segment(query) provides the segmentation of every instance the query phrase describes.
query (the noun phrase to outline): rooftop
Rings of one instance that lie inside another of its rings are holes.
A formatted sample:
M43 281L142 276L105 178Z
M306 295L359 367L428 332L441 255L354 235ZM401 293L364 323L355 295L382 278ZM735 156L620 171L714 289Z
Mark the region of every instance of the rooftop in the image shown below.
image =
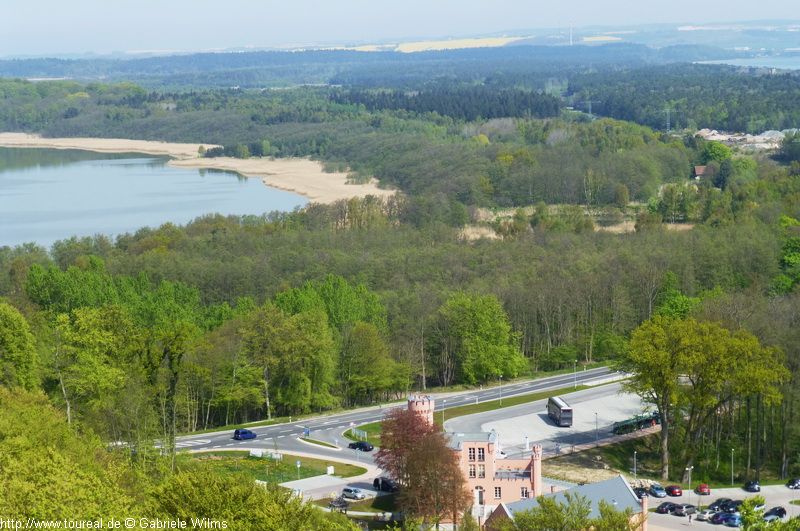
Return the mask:
M463 443L468 442L493 443L497 443L497 433L493 431L491 432L456 433L448 433L450 447L455 450L461 450Z
M596 483L577 486L552 494L546 494L545 497L554 497L558 502L563 504L567 503L566 493L576 494L585 498L589 501L591 507L590 518L599 518L599 501L604 500L620 512L630 508L633 513L641 512L641 503L623 476L619 475L615 478ZM516 513L532 509L539 504L535 498L505 504L506 510L512 517Z

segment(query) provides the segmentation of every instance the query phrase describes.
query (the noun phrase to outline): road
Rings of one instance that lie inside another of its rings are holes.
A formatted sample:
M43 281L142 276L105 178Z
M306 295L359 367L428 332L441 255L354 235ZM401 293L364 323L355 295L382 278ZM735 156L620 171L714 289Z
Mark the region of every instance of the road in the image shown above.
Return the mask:
M529 444L541 444L545 455L557 454L559 450L604 440L613 435L611 430L615 422L625 420L644 412L646 406L638 396L622 392L622 386L619 382L561 395L573 409L573 425L569 428L555 426L546 413L546 399L539 400L498 411L492 411L459 417L445 422L445 429L450 432L474 432L495 430L499 435L504 450L511 458L521 455L525 447L524 439L528 437Z
M232 440L232 430L178 437L176 444L179 450L199 451L259 448L287 453L300 452L334 460L358 463L373 463L373 454L338 448L334 449L306 443L298 440L307 428L311 429L308 437L338 445L345 443L342 433L354 426L381 420L387 411L397 407L406 407L405 402L390 405L367 408L301 420L296 422L249 428L257 434L257 439L242 441ZM577 385L597 383L608 379L617 373L604 367L574 373L509 384L492 388L445 394L434 394L436 415L458 406L511 397ZM498 410L495 414L495 419L505 415ZM606 392L602 387L593 391L602 394Z

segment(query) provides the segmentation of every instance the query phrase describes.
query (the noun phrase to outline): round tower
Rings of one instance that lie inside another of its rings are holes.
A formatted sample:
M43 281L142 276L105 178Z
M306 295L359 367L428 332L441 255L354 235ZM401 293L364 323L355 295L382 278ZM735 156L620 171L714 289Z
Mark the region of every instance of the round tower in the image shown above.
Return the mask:
M408 410L414 412L422 417L430 425L434 425L434 400L428 395L412 395L408 397Z

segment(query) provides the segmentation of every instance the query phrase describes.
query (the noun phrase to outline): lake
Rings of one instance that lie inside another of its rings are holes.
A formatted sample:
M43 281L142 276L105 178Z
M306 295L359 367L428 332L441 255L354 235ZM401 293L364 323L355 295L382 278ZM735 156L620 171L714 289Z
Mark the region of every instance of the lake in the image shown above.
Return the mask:
M135 154L104 154L73 150L0 148L0 247L32 242L47 246L58 240L73 236L116 235L134 231L144 226L155 227L167 222L182 224L202 215L212 213L243 215L249 214L258 215L273 211L290 211L307 203L306 199L299 195L267 187L257 178L250 179L229 172L176 168L166 165L169 159Z
M763 57L735 59L715 61L703 61L702 64L723 64L735 66L769 68L773 68L785 70L800 70L800 55Z

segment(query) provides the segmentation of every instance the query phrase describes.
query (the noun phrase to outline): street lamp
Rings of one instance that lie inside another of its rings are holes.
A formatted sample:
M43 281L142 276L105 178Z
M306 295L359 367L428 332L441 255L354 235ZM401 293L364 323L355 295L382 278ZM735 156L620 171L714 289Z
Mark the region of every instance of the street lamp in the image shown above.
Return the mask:
M694 466L689 466L691 467L686 467L685 470L688 474L688 487L691 492L692 486L692 482L691 477Z
M446 400L445 398L442 402L442 429L444 429L445 417L445 412Z
M599 438L598 419L598 412L595 412L596 426L595 433L596 431L596 445L600 444L599 443Z
M637 468L637 453L638 453L635 449L634 451L634 464L633 469L635 480L635 482L638 481Z
M731 451L731 486L735 485L734 484L734 449L732 446Z
M502 407L502 374L500 374L499 377L499 403Z
M577 360L574 360L574 387L576 390L577 386Z

